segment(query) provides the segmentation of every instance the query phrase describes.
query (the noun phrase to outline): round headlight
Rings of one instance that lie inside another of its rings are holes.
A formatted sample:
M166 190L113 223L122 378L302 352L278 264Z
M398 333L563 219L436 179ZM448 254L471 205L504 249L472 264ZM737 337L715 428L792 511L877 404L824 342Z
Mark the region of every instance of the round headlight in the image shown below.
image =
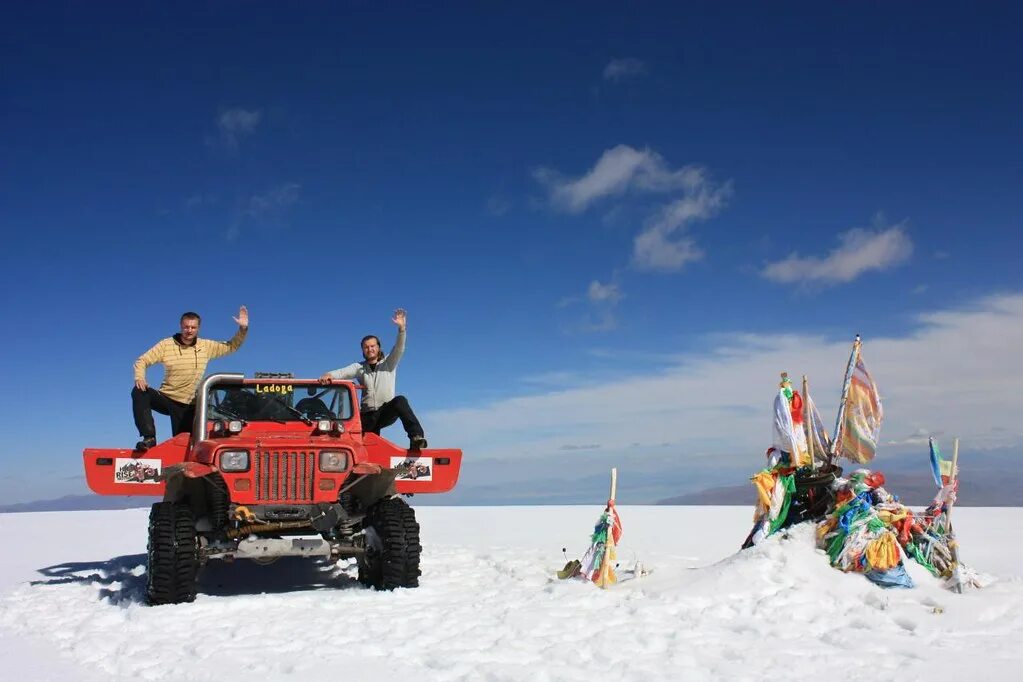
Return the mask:
M221 453L220 458L220 470L226 472L237 472L246 471L249 467L249 453L244 450L229 450Z
M347 469L348 459L347 452L341 451L322 451L319 457L319 466L321 471L328 472L341 472Z

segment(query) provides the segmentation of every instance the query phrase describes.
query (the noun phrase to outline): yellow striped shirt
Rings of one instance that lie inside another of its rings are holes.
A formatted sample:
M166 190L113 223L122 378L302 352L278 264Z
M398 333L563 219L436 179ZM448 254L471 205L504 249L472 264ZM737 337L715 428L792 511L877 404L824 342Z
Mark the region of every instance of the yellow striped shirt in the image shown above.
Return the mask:
M145 380L145 371L150 365L161 363L165 365L165 375L159 391L169 398L180 403L190 404L194 401L196 389L205 372L208 361L235 352L243 343L247 334L247 328L239 328L238 332L227 342L198 338L192 346L180 345L173 336L161 340L137 359L134 364L135 381Z

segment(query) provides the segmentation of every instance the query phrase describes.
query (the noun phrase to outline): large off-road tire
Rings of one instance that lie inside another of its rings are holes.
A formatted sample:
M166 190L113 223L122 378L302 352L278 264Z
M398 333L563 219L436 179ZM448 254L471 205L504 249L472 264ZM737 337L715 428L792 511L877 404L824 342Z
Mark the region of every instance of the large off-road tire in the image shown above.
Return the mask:
M420 531L413 509L401 498L393 497L381 500L371 508L366 519L366 554L358 561L359 574L358 578L361 583L379 590L392 590L399 587L412 588L419 586L421 548L419 535Z
M149 522L147 600L150 605L173 604L194 601L196 594L200 563L198 553L198 543L193 515L188 505L170 502L162 502L152 505Z

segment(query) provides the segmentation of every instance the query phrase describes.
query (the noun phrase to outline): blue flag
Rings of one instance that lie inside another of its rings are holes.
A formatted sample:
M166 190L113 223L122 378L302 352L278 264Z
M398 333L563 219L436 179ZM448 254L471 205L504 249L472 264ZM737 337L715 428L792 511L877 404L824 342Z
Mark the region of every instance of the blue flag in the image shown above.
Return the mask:
M951 476L951 463L943 458L940 453L938 446L934 441L933 437L929 437L930 462L932 475L936 484L940 489L944 484L943 477L947 477Z

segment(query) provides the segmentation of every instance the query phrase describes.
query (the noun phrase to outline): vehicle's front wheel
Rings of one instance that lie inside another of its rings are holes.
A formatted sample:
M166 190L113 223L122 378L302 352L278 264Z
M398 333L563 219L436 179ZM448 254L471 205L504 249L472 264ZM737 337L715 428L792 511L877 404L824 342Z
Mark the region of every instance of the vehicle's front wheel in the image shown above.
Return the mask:
M149 522L147 600L150 605L173 604L194 601L197 590L197 582L200 566L198 551L198 542L193 515L188 505L169 502L162 502L152 505Z
M413 588L419 585L421 548L419 535L420 531L413 509L401 498L394 497L383 499L371 508L366 520L366 554L358 561L359 581L378 590L392 590L399 587Z

